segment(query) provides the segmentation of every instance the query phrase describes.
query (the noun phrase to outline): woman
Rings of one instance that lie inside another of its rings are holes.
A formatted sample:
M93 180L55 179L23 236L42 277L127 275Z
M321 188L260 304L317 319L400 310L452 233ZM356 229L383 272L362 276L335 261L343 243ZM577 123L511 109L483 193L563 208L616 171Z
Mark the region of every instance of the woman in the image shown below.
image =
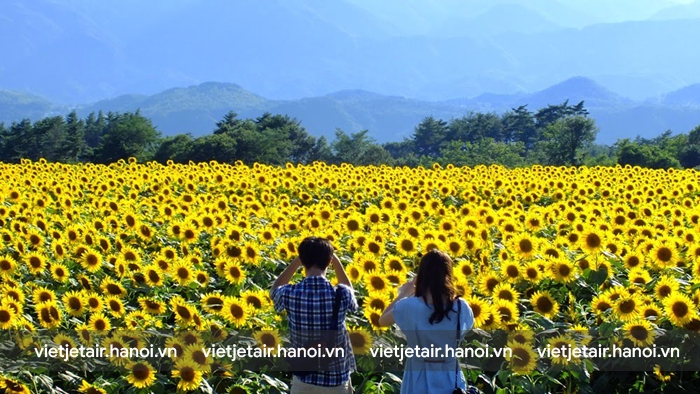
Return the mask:
M474 320L472 310L463 299L457 298L452 280L453 262L447 254L438 250L431 250L422 257L416 278L400 287L396 298L386 309L378 321L381 326L390 326L395 322L406 336L408 348L431 348L431 345L442 350L439 357L431 358L413 357L407 358L401 390L401 394L416 393L426 394L441 393L452 393L456 386L466 390L466 380L453 354L445 354L446 345L453 350L457 344L457 317L459 313L459 341L472 328Z

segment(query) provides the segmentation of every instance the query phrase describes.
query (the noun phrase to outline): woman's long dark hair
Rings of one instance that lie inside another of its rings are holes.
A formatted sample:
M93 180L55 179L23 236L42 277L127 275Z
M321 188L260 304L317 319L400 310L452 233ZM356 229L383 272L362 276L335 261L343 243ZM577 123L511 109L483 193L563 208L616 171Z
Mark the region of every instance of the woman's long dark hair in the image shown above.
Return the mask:
M441 322L448 314L452 307L452 303L456 294L452 279L453 271L453 264L452 260L446 253L436 249L433 249L425 254L421 259L418 270L415 287L415 296L426 298L427 294L430 294L432 298L434 311L430 317L429 321L431 324Z

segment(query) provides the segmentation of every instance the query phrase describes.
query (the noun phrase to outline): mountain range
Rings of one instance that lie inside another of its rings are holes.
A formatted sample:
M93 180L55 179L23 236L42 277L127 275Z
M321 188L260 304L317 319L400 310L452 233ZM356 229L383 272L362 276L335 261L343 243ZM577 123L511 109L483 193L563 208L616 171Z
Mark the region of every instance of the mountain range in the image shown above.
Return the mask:
M251 92L236 84L211 82L185 87L168 89L153 95L129 94L87 105L71 107L53 103L41 97L8 91L0 91L0 122L10 123L25 118L35 119L52 115L64 115L74 108L81 116L100 111L122 112L140 110L143 115L149 117L164 135L183 133L202 135L212 132L216 123L229 111L234 111L242 118L254 118L266 112L285 114L298 119L311 134L333 139L336 127L350 133L368 129L371 136L380 142L399 141L411 135L416 125L425 117L432 116L446 120L467 115L470 111L502 113L524 104L532 111L568 100L571 105L583 100L600 129L597 141L608 145L620 138L654 137L667 130L684 134L700 124L700 83L647 100L641 101L626 98L606 88L589 78L574 77L534 93L496 94L482 94L476 97L434 101L417 100L399 96L389 96L362 90L344 90L325 95L292 100L272 100Z
M90 102L131 93L150 96L175 86L193 86L208 81L235 82L265 97L286 100L325 96L341 90L358 89L424 101L442 101L457 97L473 97L484 93L507 94L539 91L571 77L583 75L624 96L640 101L700 82L700 51L692 50L693 37L700 37L700 2L684 4L669 0L334 0L180 0L158 1L124 0L2 0L0 4L0 89L31 93L65 105Z

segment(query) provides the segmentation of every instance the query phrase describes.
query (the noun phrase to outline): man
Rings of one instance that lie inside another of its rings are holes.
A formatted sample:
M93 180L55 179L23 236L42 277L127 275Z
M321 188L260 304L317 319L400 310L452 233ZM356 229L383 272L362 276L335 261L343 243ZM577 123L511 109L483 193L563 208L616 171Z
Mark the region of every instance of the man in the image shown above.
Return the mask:
M298 248L299 255L280 275L273 284L271 290L271 297L277 312L287 310L292 347L299 348L316 332L317 336L329 329L333 315L334 299L336 294L340 297L338 316L338 342L335 346L344 348L344 357L331 362L329 371L314 371L306 373L295 373L292 381L291 394L312 393L353 393L350 377L351 372L355 370L355 361L345 323L346 312L356 310L358 306L351 283L329 240L317 237L307 237L300 244ZM305 279L294 285L287 284L301 265L305 267ZM338 289L337 293L326 277L329 264L335 270L338 281Z

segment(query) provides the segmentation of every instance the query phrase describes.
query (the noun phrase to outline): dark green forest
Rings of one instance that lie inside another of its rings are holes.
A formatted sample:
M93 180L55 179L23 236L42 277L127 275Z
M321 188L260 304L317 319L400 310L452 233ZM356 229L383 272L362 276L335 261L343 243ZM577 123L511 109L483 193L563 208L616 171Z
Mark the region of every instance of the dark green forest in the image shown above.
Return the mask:
M213 160L230 163L240 160L250 164L255 162L275 165L318 161L364 165L430 166L434 163L472 166L496 164L512 167L534 165L633 165L654 168L692 168L700 166L700 125L690 132L675 135L669 130L652 139L637 138L619 140L611 146L595 144L598 128L581 101L573 106L567 102L532 111L525 106L512 109L504 114L471 112L461 117L446 120L427 116L416 126L412 135L402 141L379 144L370 136L368 130L352 133L337 129L333 141L310 135L298 120L285 115L266 113L256 119L241 119L235 112L229 112L215 125L211 134L195 138L190 134L162 137L151 121L138 111L121 113L93 113L82 119L74 111L66 116L47 117L33 123L28 119L8 125L0 124L0 162L15 162L24 159L71 163L87 162L110 163L131 157L144 161L187 163Z

